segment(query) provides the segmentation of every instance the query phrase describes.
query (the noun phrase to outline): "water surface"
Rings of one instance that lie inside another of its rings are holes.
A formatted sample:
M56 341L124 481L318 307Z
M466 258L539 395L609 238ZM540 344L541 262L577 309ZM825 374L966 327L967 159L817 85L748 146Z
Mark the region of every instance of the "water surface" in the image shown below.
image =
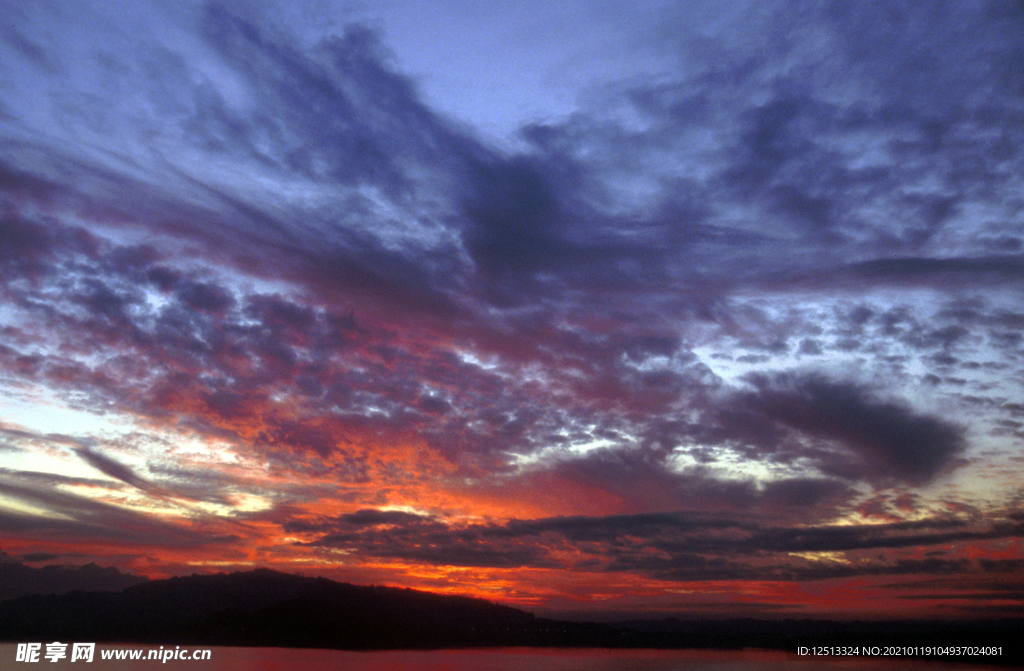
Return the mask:
M16 644L0 644L0 670L78 669L82 671L128 671L132 669L173 669L177 671L316 671L324 670L391 671L767 671L829 669L840 671L963 671L996 668L951 662L888 658L812 658L776 651L569 649L518 648L424 651L389 651L359 652L328 650L213 647L208 660L170 659L166 661L101 659L102 650L129 649L149 651L160 646L97 644L93 662L61 660L51 662L42 658L36 663L16 662Z

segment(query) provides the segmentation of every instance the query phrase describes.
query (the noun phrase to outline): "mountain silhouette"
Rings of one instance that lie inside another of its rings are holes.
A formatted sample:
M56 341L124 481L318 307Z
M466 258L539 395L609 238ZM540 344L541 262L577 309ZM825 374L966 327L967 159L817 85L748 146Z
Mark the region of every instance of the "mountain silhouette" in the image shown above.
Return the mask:
M483 645L558 644L586 633L602 636L615 630L602 625L585 625L537 619L530 613L475 598L439 595L400 588L354 585L260 569L249 572L183 577L151 581L128 588L119 593L78 591L62 595L31 595L0 603L0 639L17 640L127 641L219 645L262 645L353 649L428 648Z
M74 590L95 591L120 591L130 586L145 582L147 578L121 572L112 567L102 568L93 563L82 566L64 566L54 565L37 568L31 567L12 559L5 553L0 553L0 601L31 594L64 594Z

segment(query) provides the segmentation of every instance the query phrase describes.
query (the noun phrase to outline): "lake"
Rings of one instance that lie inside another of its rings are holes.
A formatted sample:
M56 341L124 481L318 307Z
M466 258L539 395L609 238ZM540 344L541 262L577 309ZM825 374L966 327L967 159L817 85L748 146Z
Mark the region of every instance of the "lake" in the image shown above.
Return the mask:
M175 659L195 649L187 647L97 644L91 664L80 658L72 662L70 644L65 657L53 662L45 658L47 647L44 643L38 653L38 662L18 661L17 644L0 644L0 669L38 669L77 668L86 671L124 671L162 668L177 671L317 671L321 670L396 671L781 671L787 669L833 669L839 671L943 671L998 668L939 661L920 661L908 659L847 657L843 658L801 657L787 652L769 651L554 649L522 648L425 651L392 651L358 652L304 649L215 647L209 649L209 659ZM142 659L102 659L119 653L128 658L133 651L141 652ZM166 655L169 660L144 659L154 649L157 657Z

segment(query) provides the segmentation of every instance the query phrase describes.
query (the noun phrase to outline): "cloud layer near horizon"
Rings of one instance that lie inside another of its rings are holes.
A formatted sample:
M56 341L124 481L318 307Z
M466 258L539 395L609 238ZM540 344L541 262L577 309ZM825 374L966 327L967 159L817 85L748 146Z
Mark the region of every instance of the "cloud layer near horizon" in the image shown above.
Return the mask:
M909 573L1020 576L1020 478L1024 233L1020 187L1024 117L1024 15L1014 3L875 3L856 10L829 1L736 8L718 23L690 26L683 6L658 41L664 73L594 85L572 116L525 121L514 147L499 148L429 106L390 57L385 36L359 23L321 30L273 5L77 8L44 2L18 9L0 37L7 74L0 82L0 373L7 407L0 436L5 544L23 553L72 545L150 573L188 565L296 564L421 584L417 566L520 570L585 569L658 581L805 580ZM690 529L693 514L715 521Z

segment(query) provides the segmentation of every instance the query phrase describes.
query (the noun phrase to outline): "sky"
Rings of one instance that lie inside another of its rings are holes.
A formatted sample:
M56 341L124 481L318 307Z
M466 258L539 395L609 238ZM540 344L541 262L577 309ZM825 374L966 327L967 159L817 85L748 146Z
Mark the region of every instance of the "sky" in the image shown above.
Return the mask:
M0 552L28 566L91 563L153 578L264 567L346 581L478 596L550 616L1003 617L1024 607L1024 8L1016 1L561 2L82 1L39 0L6 7L0 39Z

